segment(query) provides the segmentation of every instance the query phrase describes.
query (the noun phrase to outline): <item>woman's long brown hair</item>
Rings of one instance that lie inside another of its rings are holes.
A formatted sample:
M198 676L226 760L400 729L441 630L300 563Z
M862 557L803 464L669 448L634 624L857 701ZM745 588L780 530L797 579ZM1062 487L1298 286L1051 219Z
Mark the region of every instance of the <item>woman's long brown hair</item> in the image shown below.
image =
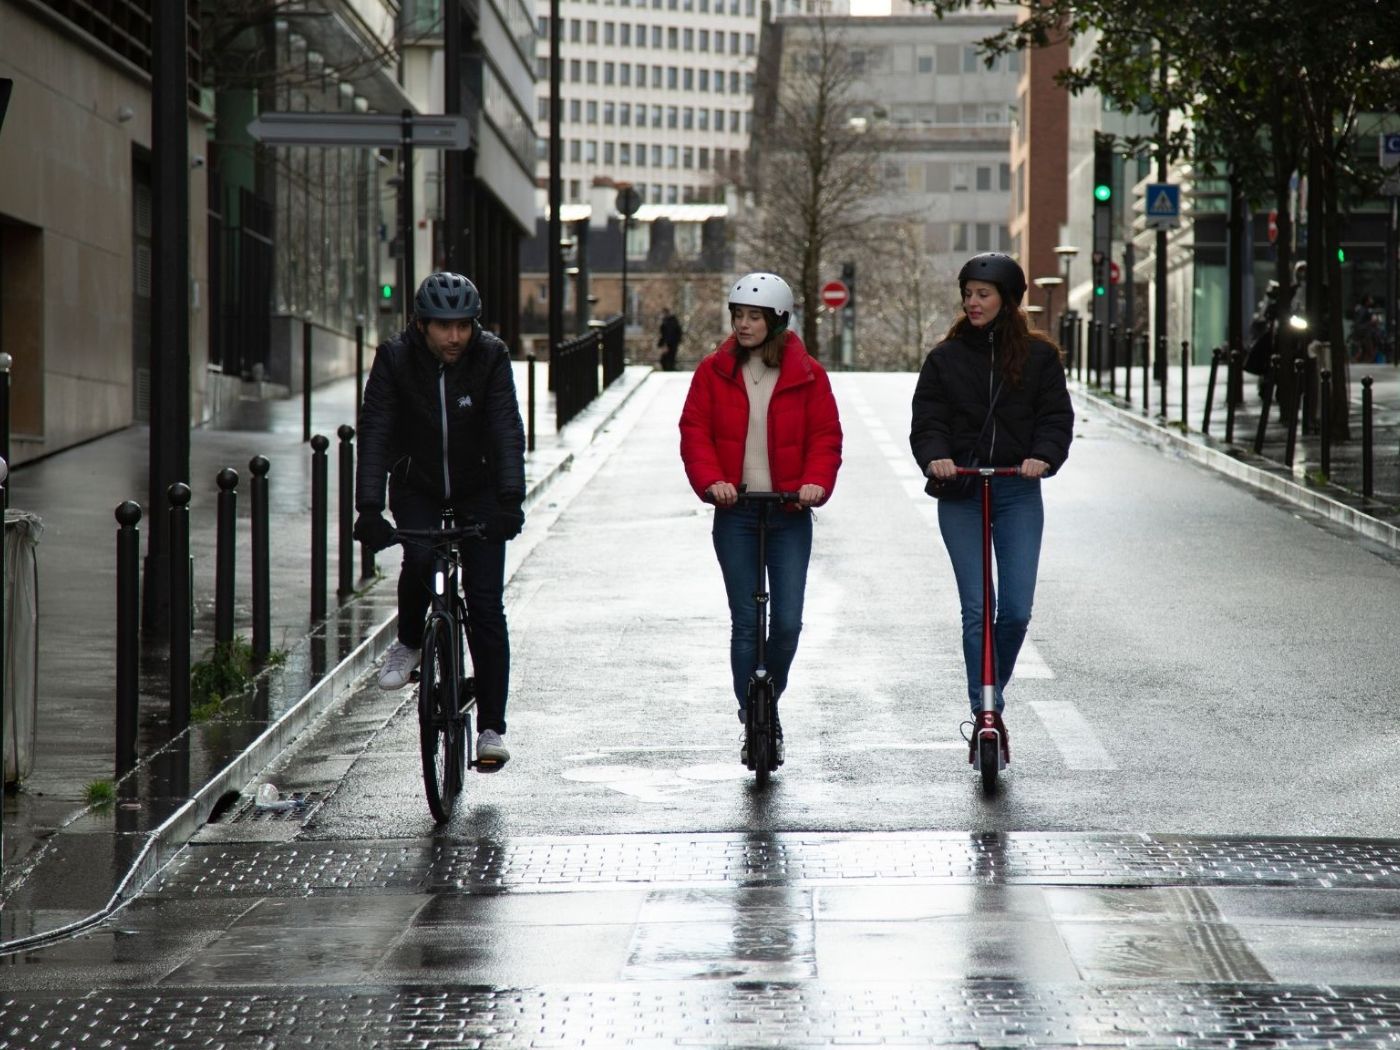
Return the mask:
M1008 310L1005 306L995 322L997 336L998 362L1001 373L1013 387L1019 386L1029 352L1030 344L1033 340L1046 343L1056 351L1062 365L1065 359L1063 349L1045 331L1030 328L1024 310L1018 306ZM964 313L952 324L945 339L959 338L972 343L978 332Z

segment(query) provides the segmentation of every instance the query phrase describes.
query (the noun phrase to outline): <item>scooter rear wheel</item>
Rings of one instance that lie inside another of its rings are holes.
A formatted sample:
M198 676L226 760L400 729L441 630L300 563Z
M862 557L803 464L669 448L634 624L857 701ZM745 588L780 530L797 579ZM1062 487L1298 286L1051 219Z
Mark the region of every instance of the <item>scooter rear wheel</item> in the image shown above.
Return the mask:
M978 738L978 763L984 792L990 793L995 791L997 783L999 768L999 743L994 734L989 734Z

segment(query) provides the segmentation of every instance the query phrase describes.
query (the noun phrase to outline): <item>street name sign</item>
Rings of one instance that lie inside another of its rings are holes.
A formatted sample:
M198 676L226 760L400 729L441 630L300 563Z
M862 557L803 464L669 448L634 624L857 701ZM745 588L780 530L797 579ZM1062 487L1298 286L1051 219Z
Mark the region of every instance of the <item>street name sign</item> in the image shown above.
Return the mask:
M846 285L840 280L832 280L823 284L819 293L822 303L832 310L837 310L846 305L849 298L849 291Z
M415 114L407 118L386 114L304 113L269 113L261 114L248 124L247 131L257 140L269 145L338 146L372 148L404 146L405 123L409 131L408 146L415 148L444 149L464 149L471 145L471 131L466 117L458 115Z
M1146 185L1145 198L1145 226L1149 229L1174 229L1180 227L1180 188L1179 184L1161 183L1150 183Z

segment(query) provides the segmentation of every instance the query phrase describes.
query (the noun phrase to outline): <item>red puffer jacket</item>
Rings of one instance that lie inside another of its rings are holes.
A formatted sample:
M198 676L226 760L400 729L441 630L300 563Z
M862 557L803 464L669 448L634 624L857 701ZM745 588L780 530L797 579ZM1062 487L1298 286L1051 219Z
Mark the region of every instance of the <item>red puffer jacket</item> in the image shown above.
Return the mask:
M805 484L820 485L824 491L823 503L831 497L841 460L842 434L837 407L826 371L807 352L800 338L789 330L780 371L767 413L767 436L770 472L775 490L795 491ZM715 352L704 358L696 369L680 420L681 454L691 487L702 499L708 487L718 481L741 483L749 416L749 400L738 359L734 356L735 338L731 335Z

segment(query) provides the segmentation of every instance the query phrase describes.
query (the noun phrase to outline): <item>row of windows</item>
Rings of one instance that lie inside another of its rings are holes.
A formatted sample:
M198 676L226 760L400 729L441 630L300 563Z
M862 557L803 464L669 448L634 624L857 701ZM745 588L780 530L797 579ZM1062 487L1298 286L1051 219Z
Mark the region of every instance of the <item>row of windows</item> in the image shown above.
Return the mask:
M755 75L749 72L714 70L672 66L603 62L601 66L601 85L644 88L648 87L648 67L650 71L650 88L660 90L677 90L752 95ZM593 61L569 60L565 82L599 85L599 62ZM549 58L537 57L537 80L547 85L549 78Z
M752 112L687 106L634 104L572 99L568 104L567 123L597 125L601 121L602 125L628 127L641 127L724 132L727 128L730 133L750 133L752 129ZM538 98L537 103L538 120L543 123L549 119L549 98Z
M703 14L726 14L751 18L756 17L756 0L692 0L601 0L601 6L645 9L696 12ZM600 0L583 0L587 5L594 6L599 5Z
M566 141L568 163L597 164L708 171L714 166L714 170L738 169L740 151L703 147L652 144L572 139ZM537 157L541 161L547 160L547 143L541 142Z
M1004 126L1013 122L1014 108L1006 101L956 104L904 103L890 105L867 103L852 106L852 115L873 122L887 121L898 126L926 125L961 126L990 125Z
M915 193L940 193L948 192L991 191L1008 192L1012 189L1011 164L1003 162L995 167L964 162L931 161L908 164L902 167L897 161L889 161L886 174L895 179L902 177L906 190Z
M634 187L642 198L653 203L723 203L724 193L722 186L705 186L634 183ZM567 200L576 202L584 200L581 179L567 180ZM639 229L649 229L649 223L636 223L629 229L629 245L631 235ZM639 254L644 257L647 253L649 236L637 253L629 249L629 255ZM722 167L716 159L716 171Z
M734 55L742 54L753 55L756 48L756 35L751 32L743 33L685 27L621 23L591 20L570 19L566 21L568 43L598 45L601 25L601 43L606 46L633 47L684 51L689 54L710 52L713 40L713 53L720 54L728 53ZM547 49L550 39L550 18L542 15L538 18L539 40Z
M948 226L948 251L955 252L973 251L977 252L994 251L1010 252L1012 246L1012 240L1008 226L985 223L954 222ZM942 231L937 229L937 224L929 224L931 228L928 235L929 242L927 246L930 251L942 251Z
M857 74L882 73L904 76L916 73L926 75L973 74L983 72L995 74L1019 74L1021 63L1019 53L997 56L989 68L977 47L971 45L939 44L927 46L907 45L856 47L847 50L847 59L851 70ZM814 71L822 62L821 49L796 46L788 49L785 60L789 69Z

